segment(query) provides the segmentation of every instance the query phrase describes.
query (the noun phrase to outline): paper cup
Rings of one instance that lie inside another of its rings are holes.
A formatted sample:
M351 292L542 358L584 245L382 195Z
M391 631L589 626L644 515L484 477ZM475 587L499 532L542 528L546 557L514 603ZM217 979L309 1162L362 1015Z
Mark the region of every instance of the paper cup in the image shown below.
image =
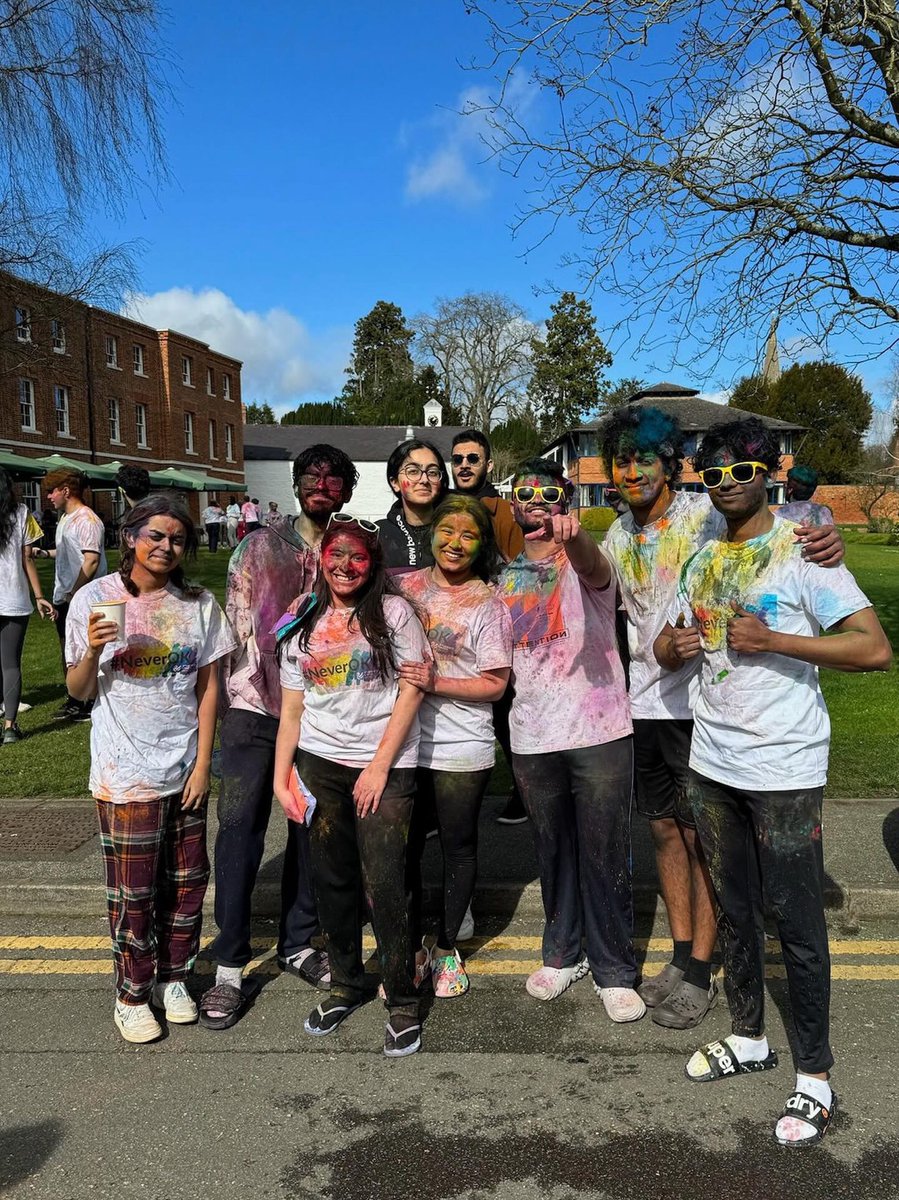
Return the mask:
M117 626L117 640L124 642L125 638L125 601L107 601L94 603L90 606L91 612L101 614L105 620L114 621Z

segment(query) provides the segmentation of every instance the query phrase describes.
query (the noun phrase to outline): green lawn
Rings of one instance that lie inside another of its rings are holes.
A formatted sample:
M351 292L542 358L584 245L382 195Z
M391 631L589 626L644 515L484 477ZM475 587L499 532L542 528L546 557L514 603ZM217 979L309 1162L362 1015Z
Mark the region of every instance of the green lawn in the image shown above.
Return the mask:
M86 796L89 761L89 724L73 726L56 724L51 717L63 699L62 672L56 635L52 625L32 617L26 641L23 666L25 685L24 698L35 706L19 718L27 737L19 744L0 748L0 795L11 797L54 796ZM833 723L829 794L833 796L899 796L899 738L896 733L899 704L899 670L895 665L888 674L859 675L822 671L822 681ZM847 563L876 607L895 648L899 653L899 549L863 540L847 544ZM227 553L210 556L204 549L190 574L211 588L223 601ZM491 790L502 792L507 788L509 778L501 758ZM52 565L42 561L39 565L47 596L51 594Z

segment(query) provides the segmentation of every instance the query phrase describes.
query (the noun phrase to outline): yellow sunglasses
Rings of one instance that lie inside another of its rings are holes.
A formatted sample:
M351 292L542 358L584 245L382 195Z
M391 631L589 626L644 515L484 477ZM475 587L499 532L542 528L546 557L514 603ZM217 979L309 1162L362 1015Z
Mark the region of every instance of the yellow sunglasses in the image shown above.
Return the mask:
M705 486L711 490L720 486L728 476L734 484L748 484L754 479L757 470L767 473L769 469L767 465L756 461L746 461L719 467L710 467L698 472L700 478Z

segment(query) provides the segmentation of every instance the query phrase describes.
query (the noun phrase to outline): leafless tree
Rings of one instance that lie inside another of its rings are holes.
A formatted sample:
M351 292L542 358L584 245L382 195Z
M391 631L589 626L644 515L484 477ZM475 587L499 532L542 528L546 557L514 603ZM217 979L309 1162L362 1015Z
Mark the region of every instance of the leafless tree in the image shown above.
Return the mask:
M729 340L747 329L766 331L773 313L820 346L839 330L859 331L899 320L899 14L894 0L731 0L708 5L691 0L470 0L467 6L487 19L497 94L489 112L494 150L533 188L521 219L538 219L533 237L545 236L560 219L577 221L585 249L575 258L596 288L625 295L637 326L652 322L644 346L689 333L726 354Z
M468 293L458 298L437 300L434 315L422 314L414 320L417 353L435 365L450 400L461 412L467 424L486 431L497 420L519 415L526 406L525 390L531 371L530 344L540 331L527 317L523 309L509 298L495 293Z
M167 175L159 112L168 93L167 73L155 0L0 0L0 266L71 297L113 302L134 280L134 244L99 248L91 245L85 214L90 206L119 214L129 196L146 184L160 183Z

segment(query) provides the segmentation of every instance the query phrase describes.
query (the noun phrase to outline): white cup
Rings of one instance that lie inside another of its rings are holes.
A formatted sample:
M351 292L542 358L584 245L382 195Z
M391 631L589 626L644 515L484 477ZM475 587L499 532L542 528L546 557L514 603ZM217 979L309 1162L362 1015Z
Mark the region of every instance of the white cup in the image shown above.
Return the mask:
M117 641L125 642L125 601L106 601L94 603L90 605L91 612L101 614L105 620L115 622L117 626Z

